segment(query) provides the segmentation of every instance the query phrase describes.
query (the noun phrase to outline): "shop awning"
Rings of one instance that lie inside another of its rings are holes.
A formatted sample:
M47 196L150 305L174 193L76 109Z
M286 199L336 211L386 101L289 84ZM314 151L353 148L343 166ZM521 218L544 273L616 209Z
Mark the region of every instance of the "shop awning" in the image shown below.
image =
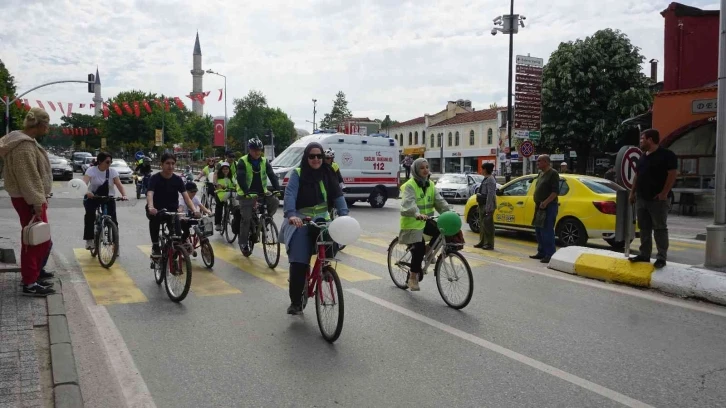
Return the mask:
M424 155L426 148L424 147L408 147L403 149L403 155Z

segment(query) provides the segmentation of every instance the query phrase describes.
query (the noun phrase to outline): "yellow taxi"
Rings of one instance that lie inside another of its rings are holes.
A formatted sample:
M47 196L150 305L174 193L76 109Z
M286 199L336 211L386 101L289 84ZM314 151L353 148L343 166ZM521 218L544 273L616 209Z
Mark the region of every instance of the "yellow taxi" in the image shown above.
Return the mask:
M555 228L556 236L564 246L576 245L581 246L586 244L589 239L603 239L611 246L618 249L624 247L624 242L615 240L616 212L616 191L625 189L608 179L572 174L560 174L559 208ZM507 183L497 190L497 207L494 214L495 228L500 229L533 232L535 228L531 226L535 211L533 196L537 180L537 174L521 176ZM478 216L478 205L474 194L466 203L464 215L466 221L473 232L479 233Z

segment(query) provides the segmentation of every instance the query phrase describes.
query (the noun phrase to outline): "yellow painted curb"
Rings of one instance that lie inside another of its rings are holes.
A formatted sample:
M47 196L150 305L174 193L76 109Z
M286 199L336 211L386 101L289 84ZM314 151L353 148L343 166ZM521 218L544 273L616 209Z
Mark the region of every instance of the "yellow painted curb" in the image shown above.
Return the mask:
M628 259L594 254L584 253L577 258L574 267L576 274L582 276L595 279L622 283L634 286L646 287L650 287L651 274L654 272L654 266L649 263L631 263Z

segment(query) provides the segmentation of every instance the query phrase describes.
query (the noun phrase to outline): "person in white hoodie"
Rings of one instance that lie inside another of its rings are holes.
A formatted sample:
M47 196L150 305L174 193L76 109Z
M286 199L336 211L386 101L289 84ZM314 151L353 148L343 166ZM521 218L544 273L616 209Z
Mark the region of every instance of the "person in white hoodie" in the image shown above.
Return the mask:
M52 172L47 153L38 143L36 139L43 136L48 132L50 118L46 111L38 107L30 109L25 118L23 131L12 131L0 139L0 157L4 159L3 175L6 189L18 214L20 222L23 227L38 219L47 222L47 197L51 194L52 180ZM52 283L46 281L53 274L40 274L51 247L51 241L35 246L21 245L21 271L24 295L35 296L46 296L53 293Z

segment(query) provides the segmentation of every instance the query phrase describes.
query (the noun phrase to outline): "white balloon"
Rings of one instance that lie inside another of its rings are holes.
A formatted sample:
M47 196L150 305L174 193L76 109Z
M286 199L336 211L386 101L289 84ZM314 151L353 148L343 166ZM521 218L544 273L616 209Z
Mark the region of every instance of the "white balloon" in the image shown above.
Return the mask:
M82 179L73 179L68 182L68 188L71 189L72 194L79 196L83 196L87 191L88 186L84 183Z
M349 216L340 216L334 220L328 227L328 231L335 242L341 245L351 245L361 236L361 227L357 220Z

